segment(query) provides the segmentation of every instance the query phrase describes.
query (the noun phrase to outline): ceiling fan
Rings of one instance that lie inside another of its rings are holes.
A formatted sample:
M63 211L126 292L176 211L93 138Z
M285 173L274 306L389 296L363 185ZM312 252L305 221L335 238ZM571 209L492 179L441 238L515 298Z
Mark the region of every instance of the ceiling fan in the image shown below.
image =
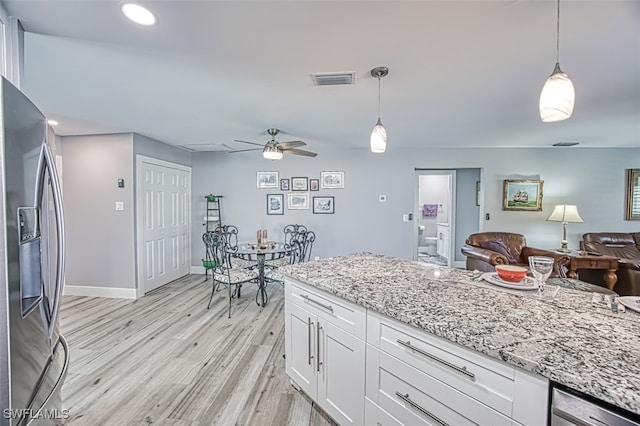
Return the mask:
M262 150L264 158L274 160L282 159L284 153L312 157L316 157L317 153L299 149L297 147L305 146L307 144L301 140L293 141L279 142L275 141L275 136L279 133L279 129L275 128L271 128L266 131L273 138L264 145L262 144L239 140L234 141L263 147L261 148L255 148L229 151L229 153L245 152L247 151Z

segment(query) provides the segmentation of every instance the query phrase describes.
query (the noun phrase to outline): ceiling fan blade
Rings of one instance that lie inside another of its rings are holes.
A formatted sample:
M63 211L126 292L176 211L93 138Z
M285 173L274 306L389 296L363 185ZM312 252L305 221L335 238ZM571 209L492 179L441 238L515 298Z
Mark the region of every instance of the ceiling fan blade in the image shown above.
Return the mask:
M248 152L246 151L259 151L263 149L261 148L251 148L253 149L248 149L238 150L226 151L229 153Z
M288 154L303 155L301 156L316 157L317 153L312 152L304 150L293 148L289 148L291 149L283 149L283 152Z
M306 143L302 141L297 140L295 141L278 142L278 146L283 149L293 148L303 146L307 145L306 144Z
M235 140L233 141L243 143L250 144L258 146L264 146L264 144L262 144L251 142L240 140Z

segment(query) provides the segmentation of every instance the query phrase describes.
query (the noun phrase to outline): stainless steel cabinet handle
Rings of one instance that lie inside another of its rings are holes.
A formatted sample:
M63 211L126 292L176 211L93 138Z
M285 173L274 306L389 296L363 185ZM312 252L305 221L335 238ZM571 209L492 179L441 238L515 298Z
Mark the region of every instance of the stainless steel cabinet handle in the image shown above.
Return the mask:
M326 305L311 298L307 295L301 295L301 297L309 302L313 303L333 313L333 307L330 305Z
M313 357L312 354L311 340L312 338L312 327L313 323L309 317L308 320L308 365L311 365L311 361Z
M419 353L432 360L442 364L456 371L465 375L471 379L475 381L475 374L468 371L465 366L461 367L457 366L446 361L410 344L410 341L403 341L397 338L397 343L407 348Z
M322 328L320 325L319 320L317 324L316 342L317 346L316 347L316 356L317 372L320 372L320 366L322 363L320 360L320 331Z
M438 423L443 426L449 426L448 424L438 417L428 411L415 402L410 399L409 394L402 394L396 390L395 394L404 401L414 408L427 416Z

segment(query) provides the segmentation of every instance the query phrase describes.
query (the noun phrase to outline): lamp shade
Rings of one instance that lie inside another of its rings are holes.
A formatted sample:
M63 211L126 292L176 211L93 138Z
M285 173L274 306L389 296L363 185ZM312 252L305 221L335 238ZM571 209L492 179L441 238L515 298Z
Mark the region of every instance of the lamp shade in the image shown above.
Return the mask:
M373 153L384 153L386 149L387 143L387 137L386 130L382 124L379 117L378 120L372 131L370 139L370 148Z
M577 209L577 205L570 205L564 204L562 205L556 205L552 213L547 220L549 221L568 222L574 223L583 222L583 220L580 215Z
M568 75L560 69L559 63L556 63L553 73L549 76L544 85L540 97L539 104L540 116L543 122L551 122L560 121L571 117L573 111L575 99L575 92L574 87Z

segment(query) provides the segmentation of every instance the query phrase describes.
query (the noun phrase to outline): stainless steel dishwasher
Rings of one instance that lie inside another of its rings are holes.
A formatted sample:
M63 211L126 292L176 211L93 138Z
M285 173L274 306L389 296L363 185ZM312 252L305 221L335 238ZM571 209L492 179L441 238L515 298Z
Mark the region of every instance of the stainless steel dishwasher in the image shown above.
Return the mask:
M597 400L572 389L554 385L552 389L551 418L551 426L635 426L640 425L640 417L636 414L626 411Z

